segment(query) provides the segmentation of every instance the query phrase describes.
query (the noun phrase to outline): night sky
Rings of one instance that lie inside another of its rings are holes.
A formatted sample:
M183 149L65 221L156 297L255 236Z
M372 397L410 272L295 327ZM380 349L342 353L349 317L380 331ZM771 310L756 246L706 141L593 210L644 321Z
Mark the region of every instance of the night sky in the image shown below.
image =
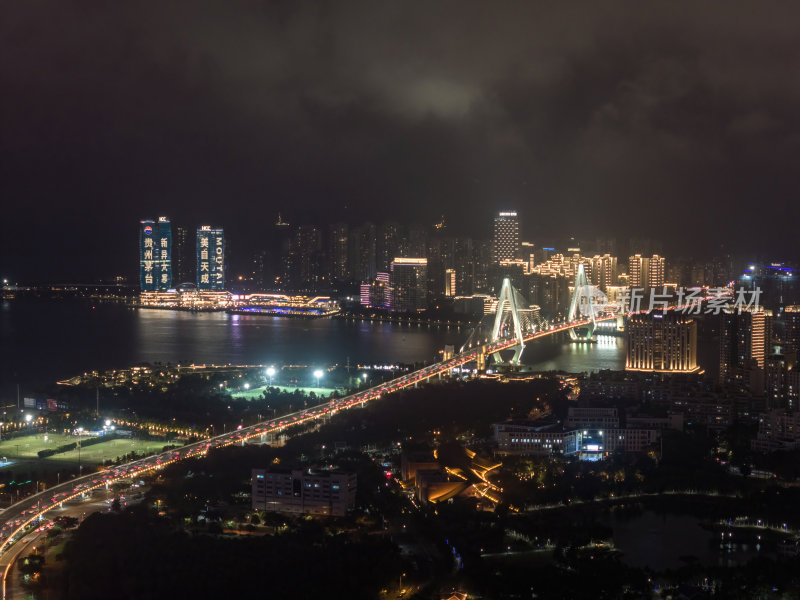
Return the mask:
M83 280L136 272L137 219L165 215L190 228L203 223L225 226L234 255L258 247L279 210L296 222L386 220L428 223L444 214L453 233L488 238L492 212L515 207L522 215L523 237L535 243L553 235L648 237L662 240L669 255L711 251L721 244L775 259L796 259L800 141L800 4L781 2L407 2L93 2L4 2L0 8L0 196L3 206L0 239L0 274L20 281Z

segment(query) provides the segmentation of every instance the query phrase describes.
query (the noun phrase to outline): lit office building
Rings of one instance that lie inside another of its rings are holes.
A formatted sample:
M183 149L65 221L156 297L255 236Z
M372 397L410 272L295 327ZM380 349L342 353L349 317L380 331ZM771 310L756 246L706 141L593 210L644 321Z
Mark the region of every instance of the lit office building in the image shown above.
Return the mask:
M427 258L408 258L396 257L392 263L391 268L391 283L393 290L392 310L405 312L414 311L421 311L427 309Z
M498 265L503 261L515 260L519 258L520 252L520 232L518 216L516 212L500 212L494 219L493 236L492 259L493 264Z
M695 372L699 370L697 363L697 324L691 317L672 312L657 313L631 315L626 327L627 343L626 370L660 372Z
M357 483L355 474L331 471L252 469L252 510L281 513L343 516L354 507Z
M172 288L172 236L171 223L167 217L159 217L158 221L144 220L140 222L139 237L140 272L140 287L142 292L163 291Z
M198 290L209 290L220 291L225 289L225 252L224 233L222 228L213 228L209 226L202 226L197 230L196 247L196 264L197 286Z

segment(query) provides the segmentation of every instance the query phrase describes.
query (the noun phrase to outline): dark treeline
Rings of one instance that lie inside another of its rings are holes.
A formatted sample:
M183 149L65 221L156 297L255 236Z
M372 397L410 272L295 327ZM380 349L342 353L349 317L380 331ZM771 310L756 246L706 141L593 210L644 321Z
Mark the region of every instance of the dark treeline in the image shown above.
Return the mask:
M400 572L399 553L388 540L377 536L327 535L321 530L313 527L275 536L245 536L236 538L186 534L175 530L168 520L152 518L145 509L136 508L121 514L93 515L87 518L66 547L64 553L69 566L60 595L64 600L105 600L109 598L136 600L190 598L235 598L244 597L282 599L325 597L361 599L376 597L382 582Z

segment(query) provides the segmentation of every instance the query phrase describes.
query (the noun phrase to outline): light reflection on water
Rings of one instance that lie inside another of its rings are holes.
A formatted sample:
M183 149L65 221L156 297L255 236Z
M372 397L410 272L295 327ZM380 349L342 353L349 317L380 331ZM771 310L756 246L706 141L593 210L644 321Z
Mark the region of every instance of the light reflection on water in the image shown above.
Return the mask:
M48 382L96 369L124 368L140 362L174 362L257 364L326 364L369 362L384 363L432 361L446 344L454 344L458 348L468 335L468 328L430 328L422 326L325 319L304 320L265 316L228 315L224 313L195 313L154 310L134 310L121 305L72 300L48 301L18 299L2 302L0 321L0 393L16 395L15 383ZM557 369L572 372L624 367L623 344L620 338L606 337L591 345L566 343L565 336L557 340L538 341L527 346L522 361L538 370Z

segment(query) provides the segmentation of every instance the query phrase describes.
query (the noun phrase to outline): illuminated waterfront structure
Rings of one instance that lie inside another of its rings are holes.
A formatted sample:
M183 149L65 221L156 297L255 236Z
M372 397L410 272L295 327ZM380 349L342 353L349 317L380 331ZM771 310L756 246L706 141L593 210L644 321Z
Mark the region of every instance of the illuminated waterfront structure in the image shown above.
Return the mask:
M517 213L512 211L501 212L494 218L493 233L492 260L493 264L498 265L503 261L516 260L520 258L520 231Z
M635 371L666 372L695 372L699 370L697 363L697 323L689 316L673 312L657 313L639 314L630 316L627 325L627 347L626 370Z
M409 311L421 311L427 309L427 258L405 258L399 257L394 259L391 266L391 283L393 290L392 310L408 312Z
M158 221L148 220L141 221L139 231L140 285L141 291L161 291L170 289L172 285L172 236L171 223L167 217L159 217Z
M224 232L222 228L213 228L207 225L197 228L196 251L196 263L197 289L207 291L221 291L225 289L225 251Z

